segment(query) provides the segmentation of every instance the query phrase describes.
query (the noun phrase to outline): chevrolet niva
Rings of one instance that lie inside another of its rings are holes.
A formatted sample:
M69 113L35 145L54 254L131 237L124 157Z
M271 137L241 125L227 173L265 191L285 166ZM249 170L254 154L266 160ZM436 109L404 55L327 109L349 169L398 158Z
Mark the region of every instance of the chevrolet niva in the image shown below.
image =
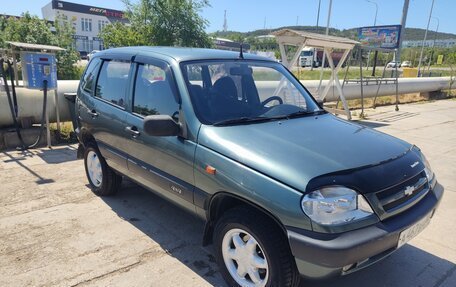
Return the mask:
M213 244L221 273L229 286L298 286L301 276L315 279L348 274L370 265L389 255L414 237L428 225L442 197L443 190L419 148L401 140L366 127L343 120L326 112L295 77L280 63L254 55L219 50L163 47L130 47L105 50L92 56L78 87L76 105L78 139L84 148L84 161L87 177L94 192L101 196L114 194L119 188L122 177L126 177L203 219L205 223L202 245Z

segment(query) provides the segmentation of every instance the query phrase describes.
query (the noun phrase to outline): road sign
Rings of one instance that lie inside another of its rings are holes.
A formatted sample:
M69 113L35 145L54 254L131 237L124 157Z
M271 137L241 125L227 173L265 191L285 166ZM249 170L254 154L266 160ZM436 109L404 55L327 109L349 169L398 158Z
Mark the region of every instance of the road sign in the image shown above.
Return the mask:
M442 55L438 55L437 60L437 65L442 65L443 61L443 55L441 54Z
M358 28L358 38L362 45L373 49L377 48L388 49L397 49L399 45L400 33L401 29L401 25L390 25L386 26L374 26L364 27Z

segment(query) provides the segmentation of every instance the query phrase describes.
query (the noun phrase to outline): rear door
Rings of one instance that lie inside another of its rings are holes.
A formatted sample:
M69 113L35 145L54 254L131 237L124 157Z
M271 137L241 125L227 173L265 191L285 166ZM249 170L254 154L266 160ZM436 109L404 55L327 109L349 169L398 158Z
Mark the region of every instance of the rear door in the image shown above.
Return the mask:
M125 147L128 154L128 167L130 174L134 179L189 210L194 211L193 196L194 179L193 174L193 163L196 144L179 136L163 137L148 136L143 129L143 120L146 115L170 115L177 121L179 117L180 104L177 88L171 68L166 62L145 58L141 59L136 57L135 78L129 101L130 111L126 117L126 131L130 133L128 137L130 143Z
M125 127L126 109L126 97L130 83L129 78L132 71L132 66L131 61L124 59L114 57L110 59L103 59L94 90L94 105L89 109L89 113L93 120L94 126L92 133L96 140L99 148L103 156L111 167L123 173L127 173L127 157L124 151L128 143L126 137Z
M96 124L97 120L96 116L91 112L95 110L96 102L98 101L94 99L93 95L95 88L96 82L96 78L99 72L102 63L102 59L96 58L89 63L83 76L80 82L78 89L78 95L76 103L77 115L78 116L79 128L85 132L93 133L94 124Z

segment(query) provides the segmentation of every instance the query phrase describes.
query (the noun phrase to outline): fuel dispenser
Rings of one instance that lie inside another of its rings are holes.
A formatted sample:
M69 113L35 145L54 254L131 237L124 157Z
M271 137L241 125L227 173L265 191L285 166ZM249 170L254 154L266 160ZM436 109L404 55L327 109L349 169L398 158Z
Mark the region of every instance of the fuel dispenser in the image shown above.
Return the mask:
M45 126L46 128L47 142L47 146L51 147L51 141L49 125L49 118L47 110L47 95L49 90L57 90L57 71L55 54L50 53L30 52L20 52L22 68L23 87L30 89L43 90L43 106L41 118L41 129L37 140L29 146L25 145L21 135L19 125L17 120L18 116L14 80L13 63L8 60L0 59L1 64L2 84L3 89L6 91L11 113L18 137L22 146L18 149L25 149L35 147L40 141ZM7 81L7 75L9 75L11 82L11 91ZM5 70L4 63L6 63L6 68Z
M24 87L31 89L48 90L55 90L57 87L57 76L56 59L54 54L45 53L27 52L21 52L21 58L23 63L22 68L22 75L24 83Z

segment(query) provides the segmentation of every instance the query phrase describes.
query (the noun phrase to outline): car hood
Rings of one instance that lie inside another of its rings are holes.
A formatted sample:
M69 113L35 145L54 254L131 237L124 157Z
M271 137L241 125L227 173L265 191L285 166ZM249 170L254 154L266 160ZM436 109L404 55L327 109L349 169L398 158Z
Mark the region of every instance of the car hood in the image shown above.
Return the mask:
M401 140L358 124L346 121L329 114L317 116L311 116L286 120L230 126L202 126L198 138L199 144L206 147L299 190L304 191L309 181L313 178L321 175L339 171L374 165L399 157L410 149L411 145Z

